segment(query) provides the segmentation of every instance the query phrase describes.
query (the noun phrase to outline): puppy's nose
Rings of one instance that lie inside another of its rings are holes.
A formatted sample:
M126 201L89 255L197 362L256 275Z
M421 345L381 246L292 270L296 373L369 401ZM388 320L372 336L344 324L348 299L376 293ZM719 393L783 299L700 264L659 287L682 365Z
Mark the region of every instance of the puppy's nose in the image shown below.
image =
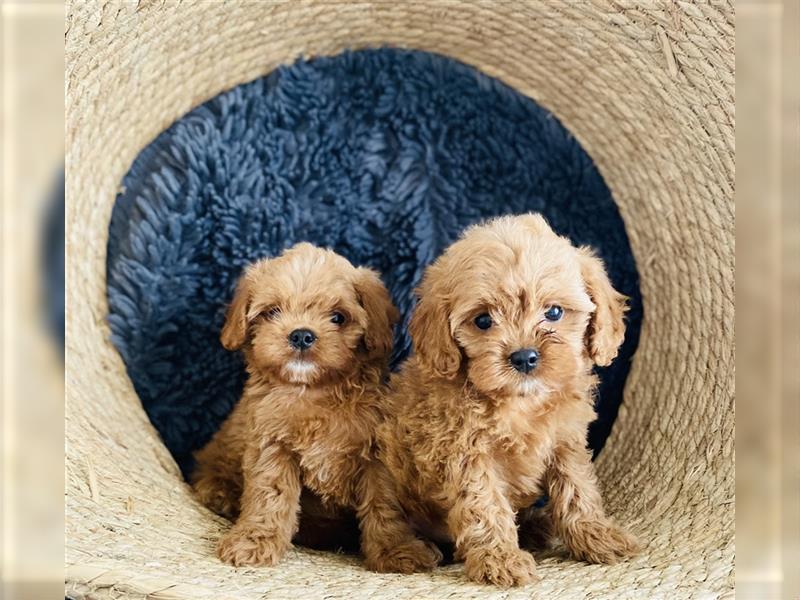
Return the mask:
M532 371L537 366L539 359L539 353L533 349L523 349L513 352L509 357L509 361L515 370L526 374Z
M297 350L303 351L311 347L316 339L316 335L311 331L307 329L298 329L291 332L288 337L291 346Z

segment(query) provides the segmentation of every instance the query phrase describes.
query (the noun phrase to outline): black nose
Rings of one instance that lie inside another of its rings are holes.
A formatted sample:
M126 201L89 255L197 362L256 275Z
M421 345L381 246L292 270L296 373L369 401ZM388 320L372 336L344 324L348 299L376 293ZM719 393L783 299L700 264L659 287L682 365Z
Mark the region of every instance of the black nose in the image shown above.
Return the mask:
M290 343L292 347L300 351L305 350L312 346L316 338L315 334L311 331L307 329L298 329L291 332L288 337Z
M514 369L522 373L529 373L536 367L539 360L539 355L537 351L533 349L522 349L514 352L509 356L509 360Z

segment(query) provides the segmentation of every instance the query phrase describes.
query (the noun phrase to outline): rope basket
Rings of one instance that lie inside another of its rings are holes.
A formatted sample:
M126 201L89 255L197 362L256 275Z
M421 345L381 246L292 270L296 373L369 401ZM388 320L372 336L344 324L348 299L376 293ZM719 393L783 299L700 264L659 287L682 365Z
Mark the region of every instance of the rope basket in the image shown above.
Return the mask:
M150 3L77 2L69 6L66 26L67 258L66 589L68 596L100 598L448 598L715 598L732 595L734 548L734 207L734 29L732 5L724 1L708 6L689 2L639 3L610 0L571 2L330 2ZM139 152L178 117L223 90L261 76L301 56L333 55L345 49L386 45L423 50L452 57L504 82L552 111L591 154L618 203L640 271L646 316L617 424L596 464L609 512L647 544L641 557L613 566L588 565L556 557L540 560L540 582L527 588L503 590L467 584L460 564L417 575L379 575L366 571L357 558L295 548L277 568L232 568L215 558L214 544L229 524L198 504L143 410L118 354L109 341L105 273L109 218L122 178Z

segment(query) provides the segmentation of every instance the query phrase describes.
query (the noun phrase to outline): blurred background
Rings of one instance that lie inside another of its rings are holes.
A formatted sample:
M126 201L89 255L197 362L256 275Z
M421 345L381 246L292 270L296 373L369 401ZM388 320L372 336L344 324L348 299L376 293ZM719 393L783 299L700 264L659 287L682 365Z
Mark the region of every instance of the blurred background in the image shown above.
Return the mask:
M0 140L0 188L2 192L2 250L0 264L0 305L2 312L2 334L0 383L2 391L0 442L0 561L1 597L5 599L38 599L63 597L64 384L63 365L63 251L64 61L63 56L64 4L56 1L0 1Z
M744 0L737 3L737 441L737 597L757 599L800 598L800 284L800 2ZM2 252L0 265L0 309L2 318L0 432L0 598L59 598L63 592L63 235L63 65L64 4L46 0L0 0L0 213Z
M800 190L800 4L795 0L776 2L748 0L736 4L736 241L737 275L736 282L737 398L736 433L737 597L749 599L800 598L800 421Z

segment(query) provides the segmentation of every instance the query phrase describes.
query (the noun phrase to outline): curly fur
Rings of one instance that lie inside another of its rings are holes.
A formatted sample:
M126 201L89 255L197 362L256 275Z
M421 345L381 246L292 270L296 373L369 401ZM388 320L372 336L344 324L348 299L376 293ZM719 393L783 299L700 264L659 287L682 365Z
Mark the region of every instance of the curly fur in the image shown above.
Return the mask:
M380 396L376 393L386 372L392 345L392 329L399 316L376 272L354 266L335 253L302 242L275 259L260 261L249 267L239 283L221 335L222 344L229 350L243 349L249 375L242 399L210 443L197 453L192 482L201 501L219 513L237 521L217 545L219 558L234 565L273 565L285 554L298 530L301 505L308 518L335 521L341 509L354 509L361 527L361 546L369 569L404 572L433 568L441 556L434 546L416 538L402 514L389 476L373 454L375 430L381 418ZM298 328L312 329L317 339L308 350L298 351L288 343L289 333ZM345 317L340 325L330 319L335 311Z
M504 217L470 229L425 272L410 329L416 353L390 381L388 418L379 429L380 455L398 485L401 503L420 532L434 539L455 541L456 558L464 560L468 579L505 586L520 585L535 579L534 557L518 545L518 525L523 531L522 539L554 531L574 558L608 564L637 552L637 541L605 515L586 439L588 424L594 420L593 396L597 381L592 366L609 364L624 338L625 297L613 290L602 263L588 248L576 248L566 239L556 235L541 216ZM539 365L527 376L510 367L509 354L520 348L538 349ZM528 507L544 492L549 495L544 526ZM543 315L551 305L562 306L565 315L557 322L548 322ZM473 321L481 313L490 313L493 325L481 331ZM525 532L534 525L542 531Z

